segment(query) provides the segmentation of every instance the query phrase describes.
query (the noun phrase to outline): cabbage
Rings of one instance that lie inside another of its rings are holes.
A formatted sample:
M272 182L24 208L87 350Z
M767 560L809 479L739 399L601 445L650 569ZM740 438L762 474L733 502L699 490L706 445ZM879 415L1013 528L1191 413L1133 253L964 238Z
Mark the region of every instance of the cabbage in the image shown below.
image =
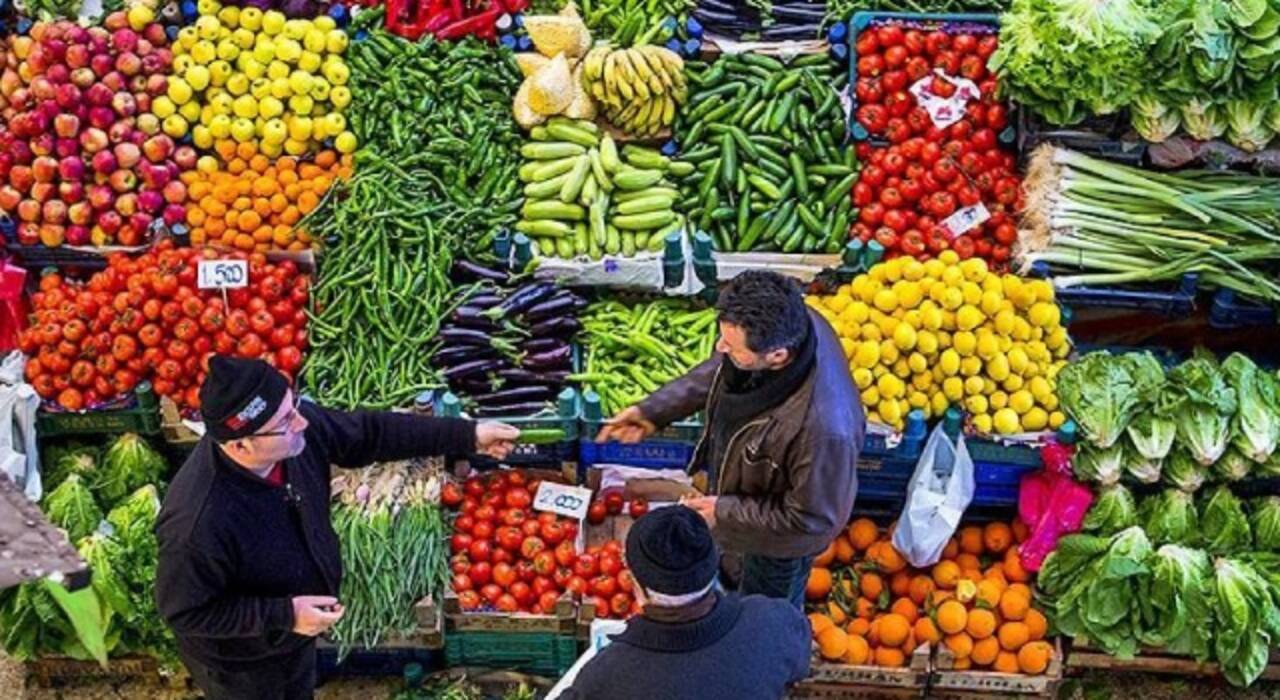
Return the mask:
M1253 467L1254 463L1250 460L1238 449L1232 444L1212 466L1212 471L1224 481L1239 481L1248 476Z
M1141 638L1142 643L1154 647L1161 647L1172 653L1190 655L1203 662L1211 657L1212 611L1205 595L1204 582L1210 578L1212 568L1209 556L1203 551L1172 544L1159 547L1150 561L1151 575L1143 609L1145 623Z
M1080 446L1073 459L1074 470L1076 477L1082 481L1093 482L1105 486L1117 483L1121 477L1125 453L1123 445L1117 444L1105 449L1094 447L1086 443Z
M1144 499L1139 510L1139 521L1153 544L1160 545L1166 544L1193 545L1198 543L1200 537L1199 524L1199 517L1192 494L1178 489L1165 489L1158 494Z
M1128 355L1112 355L1106 352L1092 352L1065 366L1057 376L1057 390L1062 408L1079 426L1088 442L1097 447L1108 448L1114 445L1136 413L1144 393L1150 390L1148 374L1138 366L1139 362Z
M1128 488L1120 484L1114 484L1100 489L1098 494L1082 523L1082 530L1105 536L1111 535L1137 524L1137 507L1133 496Z
M1131 372L1139 388L1140 404L1126 431L1137 452L1149 460L1160 460L1167 456L1176 432L1176 426L1170 411L1176 408L1176 397L1168 388L1164 368L1149 351L1131 355Z
M146 485L159 482L165 474L167 466L163 458L142 438L134 434L123 434L114 440L106 449L95 485L95 493L108 504L117 502L126 495Z
M1162 480L1167 484L1185 492L1192 493L1199 489L1203 484L1205 479L1205 470L1187 451L1176 445L1162 464Z
M1152 459L1147 457L1126 441L1123 446L1123 465L1125 473L1136 482L1142 484L1153 484L1159 482L1162 469L1162 460L1158 458Z
M1265 123L1269 105L1262 103L1256 103L1246 100L1229 100L1225 105L1228 128L1228 139L1230 143L1240 149L1250 153L1263 150L1274 134Z
M1251 512L1249 523L1254 539L1254 544L1257 549L1267 551L1280 552L1280 496L1270 496L1256 499L1250 502Z
M90 490L77 473L71 473L52 491L46 494L42 503L42 509L52 523L66 531L69 541L74 543L93 532L98 527L103 515Z
M1230 426L1237 409L1236 392L1227 384L1225 377L1212 356L1197 350L1193 358L1182 363L1169 372L1168 378L1173 397L1173 412L1177 426L1177 439L1201 465L1209 466L1224 453L1230 434Z
M1208 501L1203 504L1200 519L1202 534L1206 550L1215 555L1228 555L1248 550L1254 544L1248 521L1241 502L1226 486L1219 486L1213 490Z
M1220 665L1222 673L1231 684L1242 687L1248 686L1258 678L1267 665L1270 647L1280 643L1280 602L1275 591L1263 574L1247 561L1222 558L1215 561L1214 574L1207 587L1211 609L1215 612L1214 656Z
M1232 444L1239 448L1244 455L1256 462L1265 462L1275 450L1280 438L1280 388L1274 375L1260 371L1250 358L1240 353L1234 353L1222 363L1222 370L1237 399L1238 408L1233 420Z

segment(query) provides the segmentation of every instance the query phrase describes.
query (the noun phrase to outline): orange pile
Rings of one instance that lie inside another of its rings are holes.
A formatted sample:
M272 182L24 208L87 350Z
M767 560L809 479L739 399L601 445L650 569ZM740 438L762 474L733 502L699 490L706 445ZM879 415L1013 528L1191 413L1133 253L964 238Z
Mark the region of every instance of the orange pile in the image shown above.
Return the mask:
M311 239L307 232L296 227L299 220L315 208L336 179L350 177L353 157L325 149L309 159L287 156L272 160L259 152L252 142L238 144L230 140L217 143L215 149L224 165L219 166L213 158L202 159L197 169L183 173L182 178L188 189L187 222L190 227L193 245L209 244L249 251L285 250L300 251L310 247Z
M963 527L949 542L940 561L928 571L911 568L891 543L892 528L883 534L871 520L857 519L815 560L805 593L811 607L810 622L819 653L826 659L851 664L903 667L920 644L943 644L955 657L955 669L984 668L1011 673L1037 674L1045 672L1052 654L1052 646L1044 640L1048 626L1045 616L1034 607L1029 573L1022 567L1016 545L1027 539L1028 531L1022 522Z

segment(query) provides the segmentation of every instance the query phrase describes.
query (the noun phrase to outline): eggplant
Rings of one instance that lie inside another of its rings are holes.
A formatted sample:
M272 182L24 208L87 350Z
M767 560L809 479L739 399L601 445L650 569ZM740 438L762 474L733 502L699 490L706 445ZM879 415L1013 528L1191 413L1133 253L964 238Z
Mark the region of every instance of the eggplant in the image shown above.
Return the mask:
M727 2L719 0L700 0L697 6L697 10L709 10L709 11L735 15L740 10L744 10L749 9L736 7L732 2Z
M566 342L558 338L535 338L524 342L520 344L519 349L525 353L536 354L558 349L563 346L567 346Z
M503 367L506 361L499 359L480 359L453 366L443 370L442 375L445 380L450 382L492 371L496 371Z
M514 317L554 294L557 289L555 284L547 282L535 282L524 286L517 290L509 296L500 304L486 311L487 316L494 319L504 316Z
M532 370L554 369L565 366L572 360L572 348L566 344L564 347L542 353L527 355L520 362L521 367Z
M440 330L436 337L448 344L466 345L493 348L501 352L515 352L515 348L511 341L496 337L494 333L471 328L457 327L447 327Z
M562 385L568 378L570 374L568 371L554 370L537 372L522 368L517 367L498 370L496 376L505 382L522 385L539 384Z
M431 364L438 367L448 367L474 360L489 359L494 359L498 357L497 351L491 348L482 348L466 345L460 345L443 348L431 356Z
M449 323L476 329L498 331L499 327L493 320L484 315L484 309L479 307L467 305L458 307L450 317Z
M549 402L539 402L535 401L511 405L497 406L482 406L476 409L474 417L483 418L491 418L509 416L522 416L533 415L548 410Z
M780 5L775 4L772 9L772 15L778 20L797 20L805 26L809 27L815 24L821 24L825 17L825 11L822 6L803 4Z
M557 336L568 338L583 329L581 324L575 317L555 317L540 322L529 328L530 335L534 338L540 338L552 336Z
M570 291L565 291L529 308L524 314L524 320L531 323L555 316L560 316L581 310L587 306L586 300Z
M487 280L501 283L505 283L509 281L510 275L505 272L488 268L466 260L458 260L454 262L453 271L463 276L479 280Z
M469 377L450 384L450 388L472 397L489 394L499 390L502 386L501 382L492 381L486 378Z
M813 38L819 35L820 29L820 23L788 25L777 25L763 30L762 35L766 39L789 40L801 40Z
M470 307L475 307L481 309L486 309L501 303L505 296L494 292L490 292L486 291L472 296L465 301L465 306Z
M545 385L537 385L533 386L524 386L507 389L473 397L477 403L487 406L509 405L517 403L522 403L539 400L548 400L554 396L556 389Z

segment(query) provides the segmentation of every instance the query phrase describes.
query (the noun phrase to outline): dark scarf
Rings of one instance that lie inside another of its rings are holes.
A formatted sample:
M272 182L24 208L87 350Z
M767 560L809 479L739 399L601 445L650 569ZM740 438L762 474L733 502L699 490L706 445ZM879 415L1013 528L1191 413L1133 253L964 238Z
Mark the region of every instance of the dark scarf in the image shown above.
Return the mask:
M779 370L750 371L739 369L727 355L723 358L722 375L725 388L711 411L711 423L707 429L707 466L712 485L716 483L716 471L723 461L728 444L734 434L745 424L754 418L778 406L802 386L816 363L816 335L812 326L812 319L807 319L807 333L791 362Z
M646 619L661 623L674 624L690 622L703 618L715 608L719 597L715 592L710 592L702 598L688 605L677 607L667 607L650 604L645 606L643 614Z

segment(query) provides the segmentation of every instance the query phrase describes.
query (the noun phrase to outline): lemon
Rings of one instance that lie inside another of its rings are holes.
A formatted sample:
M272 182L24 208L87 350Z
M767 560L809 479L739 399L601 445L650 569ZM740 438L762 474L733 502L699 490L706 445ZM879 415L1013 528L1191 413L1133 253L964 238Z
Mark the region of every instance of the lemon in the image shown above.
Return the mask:
M911 353L907 359L909 367L912 373L924 373L928 368L928 361L921 353Z
M945 413L950 404L950 402L945 394L941 392L934 392L930 399L930 407L932 415L941 415Z
M1015 340L1023 342L1028 342L1031 338L1031 326L1023 317L1015 317L1012 331L1010 335Z
M959 288L964 280L964 275L961 268L955 265L946 267L941 276L941 281L949 288Z
M865 406L873 408L880 402L879 392L874 384L861 391L861 397Z
M1066 421L1065 415L1059 411L1054 411L1049 414L1048 426L1055 431L1062 426Z
M175 139L185 136L189 128L186 120L181 116L176 113L165 118L162 123L163 132Z
M960 366L960 373L962 376L969 377L977 376L981 372L983 365L982 361L975 356L962 358Z
M907 402L910 409L928 411L930 404L930 399L929 395L921 391L911 391L907 397Z
M960 270L962 271L966 280L970 282L979 283L983 281L988 274L987 265L985 261L979 258L970 258L959 263Z
M259 99L258 109L259 115L263 118L269 120L280 116L284 110L284 104L278 99L269 95Z
M286 17L280 12L273 10L269 10L263 14L261 22L262 31L268 35L278 35L283 31L286 23Z
M876 292L873 301L874 306L878 309L884 312L890 312L898 307L898 300L896 295L889 289L882 289Z
M842 313L842 317L846 317L851 322L859 324L866 322L870 315L870 308L863 302L859 300L854 302Z
M257 61L265 65L269 65L276 59L275 41L262 34L258 34L255 40L255 44L252 50L252 57Z
M905 351L915 349L917 342L917 335L915 329L910 325L906 323L899 323L892 336L895 344L898 349Z
M1035 404L1035 400L1032 394L1029 390L1023 389L1014 392L1010 397L1009 408L1021 415L1026 414Z
M1025 380L1020 376L1016 374L1010 374L1007 378L1002 381L1002 387L1007 391L1017 391L1024 388Z
M879 342L880 350L880 359L882 364L887 365L891 365L897 362L901 355L898 349L891 340L886 339Z
M961 360L960 354L953 348L949 348L944 350L939 359L939 365L945 375L950 376L955 376L959 371Z
M982 293L980 307L983 313L989 316L993 316L999 312L1003 300L997 292L987 290Z
M996 411L993 420L993 427L995 432L999 434L1013 434L1019 432L1020 428L1020 422L1017 414L1011 408L1005 408Z
M955 334L952 339L952 345L956 352L962 357L968 357L972 355L976 349L976 338L972 332L965 330Z
M297 61L301 55L302 49L298 41L291 38L277 38L274 43L275 52L275 56L286 63L292 63Z
M915 309L921 302L924 295L920 285L910 281L902 280L894 284L893 291L897 296L900 307L904 309Z
M321 55L319 54L304 50L299 57L296 63L299 69L314 73L322 69L323 63Z
M942 393L949 401L959 401L965 396L965 391L964 380L955 376L944 379L942 383Z
M883 280L890 283L896 282L901 279L901 259L895 259L884 264L882 272Z
M861 330L860 339L864 341L872 341L878 343L882 340L884 336L877 325L871 322L861 325Z
M899 398L905 394L905 387L902 381L896 376L888 374L879 378L876 383L877 388L883 398L894 399Z
M977 414L985 413L989 406L987 397L980 395L971 395L966 398L964 403L965 407L970 413Z
M299 156L304 155L308 149L308 143L304 142L296 141L292 139L287 139L284 145L285 151L288 155Z
M999 342L995 336L989 331L985 329L980 329L977 336L976 354L986 361L999 353Z
M1028 319L1030 323L1039 328L1052 328L1059 325L1060 319L1060 311L1056 305L1048 302L1039 302L1032 305L1028 313Z
M943 324L943 318L941 310L931 302L925 302L921 305L920 312L920 324L922 328L933 331L939 330Z
M919 352L926 356L933 356L937 351L939 347L937 337L931 332L925 330L917 333L916 348Z
M999 276L992 274L986 277L980 284L984 292L992 292L996 294L999 299L1003 300L1003 285Z
M871 385L873 381L873 377L871 371L864 367L857 367L852 370L852 377L855 383L860 390L865 389Z
M960 287L965 303L969 305L977 306L981 303L983 292L980 286L974 283L966 281L962 283Z
M853 361L858 367L869 369L880 363L880 347L878 342L861 342L854 354Z
M960 308L964 303L964 297L961 291L954 287L948 287L943 294L940 302L943 308L947 310L954 311Z
M242 73L233 73L227 81L226 86L227 91L232 95L237 97L245 95L248 91L250 86L250 80L246 74Z
M956 327L962 331L970 331L978 327L985 321L985 317L980 310L974 306L966 304L959 309L956 314Z
M1010 377L1010 372L1007 357L997 353L986 362L986 371L988 376L993 380L1001 383Z
M971 422L974 429L978 434L990 434L992 431L992 419L990 415L985 414L971 416Z
M925 265L917 260L910 258L904 260L902 270L902 279L909 281L920 281L926 274Z
M1053 391L1048 381L1042 377L1033 377L1027 384L1028 389L1033 397L1038 401L1043 402L1046 397L1052 396Z
M1021 424L1023 430L1032 432L1044 430L1049 423L1049 415L1044 409L1037 407L1032 407L1026 414L1022 416Z
M941 252L938 256L938 260L939 260L947 265L954 265L959 262L959 255L953 250L948 249Z
M988 397L988 401L991 408L996 409L1004 408L1008 405L1009 395L1002 391L995 391Z
M926 369L915 374L911 378L911 384L913 388L919 391L927 391L932 389L934 385L933 376L928 372L926 367ZM909 359L909 366L912 360Z
M881 400L877 407L877 411L884 422L890 425L897 426L902 420L902 414L897 401Z
M1052 394L1040 401L1041 405L1048 410L1052 411L1058 409L1060 404L1057 396Z
M1016 308L1023 310L1028 309L1037 302L1037 295L1031 281L1023 285L1008 297L1014 304Z
M300 19L288 19L285 24L283 33L292 40L301 41L312 27L310 22Z
M1048 335L1045 339L1045 343L1048 348L1056 353L1060 348L1069 348L1069 340L1066 329L1061 327L1057 327L1050 331Z

